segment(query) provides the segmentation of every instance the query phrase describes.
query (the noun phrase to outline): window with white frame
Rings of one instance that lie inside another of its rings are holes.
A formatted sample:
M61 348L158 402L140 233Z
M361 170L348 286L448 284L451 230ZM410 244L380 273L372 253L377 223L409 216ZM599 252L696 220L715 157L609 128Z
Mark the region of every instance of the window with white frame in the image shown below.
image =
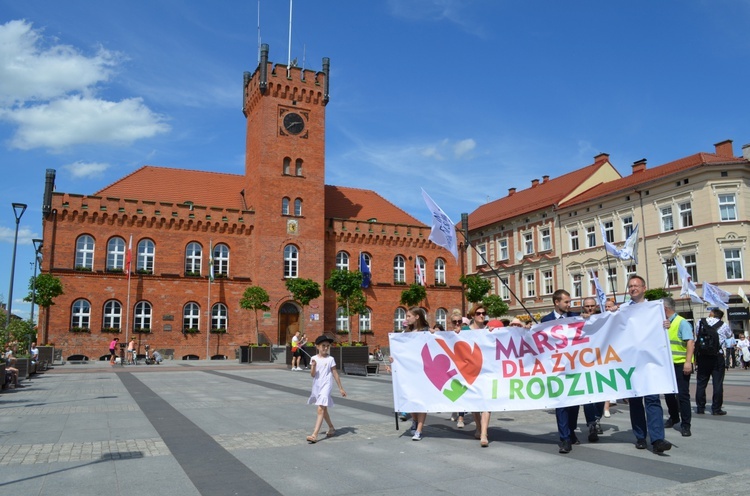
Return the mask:
M523 234L524 252L525 255L534 254L534 249L533 232L527 232Z
M359 315L359 328L360 332L371 331L372 329L372 309L368 307Z
M133 327L134 330L151 330L152 307L151 304L145 301L141 301L135 305Z
M290 211L290 199L287 197L283 197L282 200L282 215L289 215Z
M596 241L595 226L591 225L586 227L586 238L587 248L591 248L596 246Z
M596 288L594 280L594 277L599 278L598 271L598 270L589 270L587 271L589 283L588 286L589 291L587 296L597 295L596 294Z
M510 292L508 287L509 279L506 275L505 277L500 277L500 280L498 288L499 292L499 295L503 301L510 301Z
M571 278L572 296L574 298L582 298L582 276L579 272L578 274L572 274Z
M486 244L483 243L476 246L476 247L478 254L476 265L479 266L485 264L487 259L487 249Z
M577 229L574 229L569 231L570 245L570 250L573 251L577 251L580 249L579 238L579 234Z
M532 273L525 274L525 297L535 297L536 295L535 275L532 271Z
M214 276L228 277L229 257L229 249L227 245L223 244L218 244L213 247L213 254Z
M626 270L625 279L627 282L631 277L632 276L636 274L636 266L635 264L631 264L626 266Z
M509 253L508 240L509 239L505 238L498 241L498 260L509 260Z
M415 261L415 278L414 282L422 285L426 285L426 262L424 258L420 256L418 256Z
M603 221L604 231L605 237L607 242L612 243L614 243L614 222L612 221L605 221L604 223Z
M398 255L394 258L393 265L394 283L405 283L405 259L402 255Z
M436 323L442 325L443 329L447 329L447 310L444 308L438 308L436 311L435 315L435 319Z
M349 269L349 254L344 251L339 251L336 256L336 269L348 271Z
M674 230L674 225L672 211L672 207L670 206L660 207L660 212L661 224L662 232L666 232Z
M664 261L665 272L666 286L674 286L679 285L678 275L676 266L674 258L669 258Z
M300 198L296 198L294 202L294 215L297 216L301 216L302 214L302 201Z
M183 311L183 331L195 329L199 329L200 313L200 308L198 304L194 302L190 302L185 305Z
M725 249L724 254L726 270L726 279L743 279L742 261L740 249L736 248L732 248L730 249Z
M144 239L138 243L137 252L138 250L136 268L138 272L151 274L154 270L155 254L155 246L154 242L148 239Z
M349 318L346 314L346 310L343 306L339 306L336 311L336 328L337 332L349 332Z
M125 240L119 237L112 237L107 244L107 260L106 269L120 271L125 269L125 257L126 253L125 244Z
M92 270L94 257L95 246L94 237L87 235L82 235L77 238L76 247L75 268L77 269Z
M732 221L737 220L736 199L735 194L731 193L731 194L718 194L720 214L721 221Z
M298 278L299 251L297 247L293 245L287 245L284 249L284 278Z
M110 300L105 303L103 311L103 320L102 325L103 329L121 329L122 310L122 306L118 300Z
M406 311L403 307L398 307L394 313L394 331L398 332L402 332L404 330L404 326L406 317Z
M436 258L434 265L434 271L435 283L438 285L446 285L446 265L445 260L441 258Z
M545 227L540 230L541 244L541 251L549 251L552 249L551 240L551 231L549 227Z
M678 204L680 223L680 228L684 228L689 227L693 225L692 207L690 201L682 202Z
M91 307L89 302L84 299L77 299L72 306L72 310L71 327L74 328L89 329L91 312Z
M227 330L228 326L228 309L226 305L222 303L217 303L212 306L211 321L211 330Z
M617 267L612 267L607 270L607 282L606 280L607 293L616 293L618 285L617 276Z
M550 269L542 272L543 280L543 294L548 295L552 294L554 292L553 279L553 273Z
M200 275L202 262L202 248L200 244L196 242L192 242L187 245L185 255L185 271L186 275Z
M632 233L634 229L633 220L633 216L627 215L629 216L623 216L621 220L622 222L622 226L624 239L627 239Z
M684 261L684 267L688 273L692 281L694 282L698 280L696 255L694 254L683 255Z

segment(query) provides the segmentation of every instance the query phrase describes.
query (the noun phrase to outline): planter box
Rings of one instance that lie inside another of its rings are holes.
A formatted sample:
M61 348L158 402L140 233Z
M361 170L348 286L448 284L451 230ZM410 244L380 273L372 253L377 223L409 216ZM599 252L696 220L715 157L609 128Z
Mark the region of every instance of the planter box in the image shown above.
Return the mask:
M19 381L26 379L28 379L29 375L29 371L30 359L28 358L17 358L15 367L18 369L18 377Z
M273 362L273 354L270 346L260 347L240 346L240 363L267 362Z
M39 346L37 347L39 354L39 362L43 364L46 360L48 366L52 365L54 358L54 352L55 348L52 346Z

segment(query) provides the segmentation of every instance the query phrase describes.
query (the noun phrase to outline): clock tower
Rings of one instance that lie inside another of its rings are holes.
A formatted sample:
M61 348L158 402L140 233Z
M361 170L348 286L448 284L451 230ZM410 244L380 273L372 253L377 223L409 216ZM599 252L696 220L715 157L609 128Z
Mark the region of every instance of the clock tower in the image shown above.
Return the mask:
M325 194L325 109L329 99L329 59L324 57L322 71L318 72L273 63L268 60L269 48L264 44L261 48L261 62L253 74L245 73L243 84L243 112L247 119L244 199L247 209L253 211L252 247L254 264L252 283L267 290L271 298L272 312L279 311L272 306L288 292L284 285L285 279L292 277L311 279L323 286L326 275L324 270ZM322 297L319 310L315 310L313 300L309 314L322 313ZM314 333L314 326L306 325L306 330ZM322 320L314 322L322 328Z

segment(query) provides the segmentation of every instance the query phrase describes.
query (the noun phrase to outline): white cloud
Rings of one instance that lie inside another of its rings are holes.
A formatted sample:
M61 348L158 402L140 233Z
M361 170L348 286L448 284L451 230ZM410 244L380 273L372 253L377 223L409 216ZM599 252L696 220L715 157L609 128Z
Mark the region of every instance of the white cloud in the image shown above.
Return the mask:
M47 104L0 112L0 116L19 127L10 142L11 147L25 150L42 147L58 150L69 146L90 143L101 143L125 145L139 139L152 137L171 129L165 122L165 117L152 112L138 97L115 102L75 95L55 100Z
M468 154L476 148L476 144L475 140L471 139L465 139L460 141L454 145L454 154L455 158L462 158Z
M0 26L0 104L5 106L18 104L29 101L45 100L58 97L73 91L89 91L90 87L101 81L105 81L111 76L113 67L120 57L115 53L102 48L92 57L87 57L78 52L75 48L67 45L55 45L44 48L41 30L32 30L32 24L22 20L14 20Z
M18 245L32 245L32 239L39 238L41 237L29 229L20 226L18 234ZM0 226L0 242L13 244L15 233L15 227L11 228ZM28 211L24 214L28 216ZM21 219L25 219L25 217Z
M92 178L101 177L106 170L110 167L111 164L90 162L84 162L79 161L62 166L62 169L67 171L75 178Z

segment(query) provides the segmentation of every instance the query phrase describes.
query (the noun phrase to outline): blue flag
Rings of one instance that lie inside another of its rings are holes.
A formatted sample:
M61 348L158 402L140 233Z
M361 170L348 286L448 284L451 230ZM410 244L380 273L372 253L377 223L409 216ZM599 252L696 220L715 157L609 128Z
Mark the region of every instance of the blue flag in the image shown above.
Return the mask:
M369 288L371 280L371 272L366 262L365 255L364 253L360 253L360 259L359 266L360 264L359 270L363 275L362 288Z

